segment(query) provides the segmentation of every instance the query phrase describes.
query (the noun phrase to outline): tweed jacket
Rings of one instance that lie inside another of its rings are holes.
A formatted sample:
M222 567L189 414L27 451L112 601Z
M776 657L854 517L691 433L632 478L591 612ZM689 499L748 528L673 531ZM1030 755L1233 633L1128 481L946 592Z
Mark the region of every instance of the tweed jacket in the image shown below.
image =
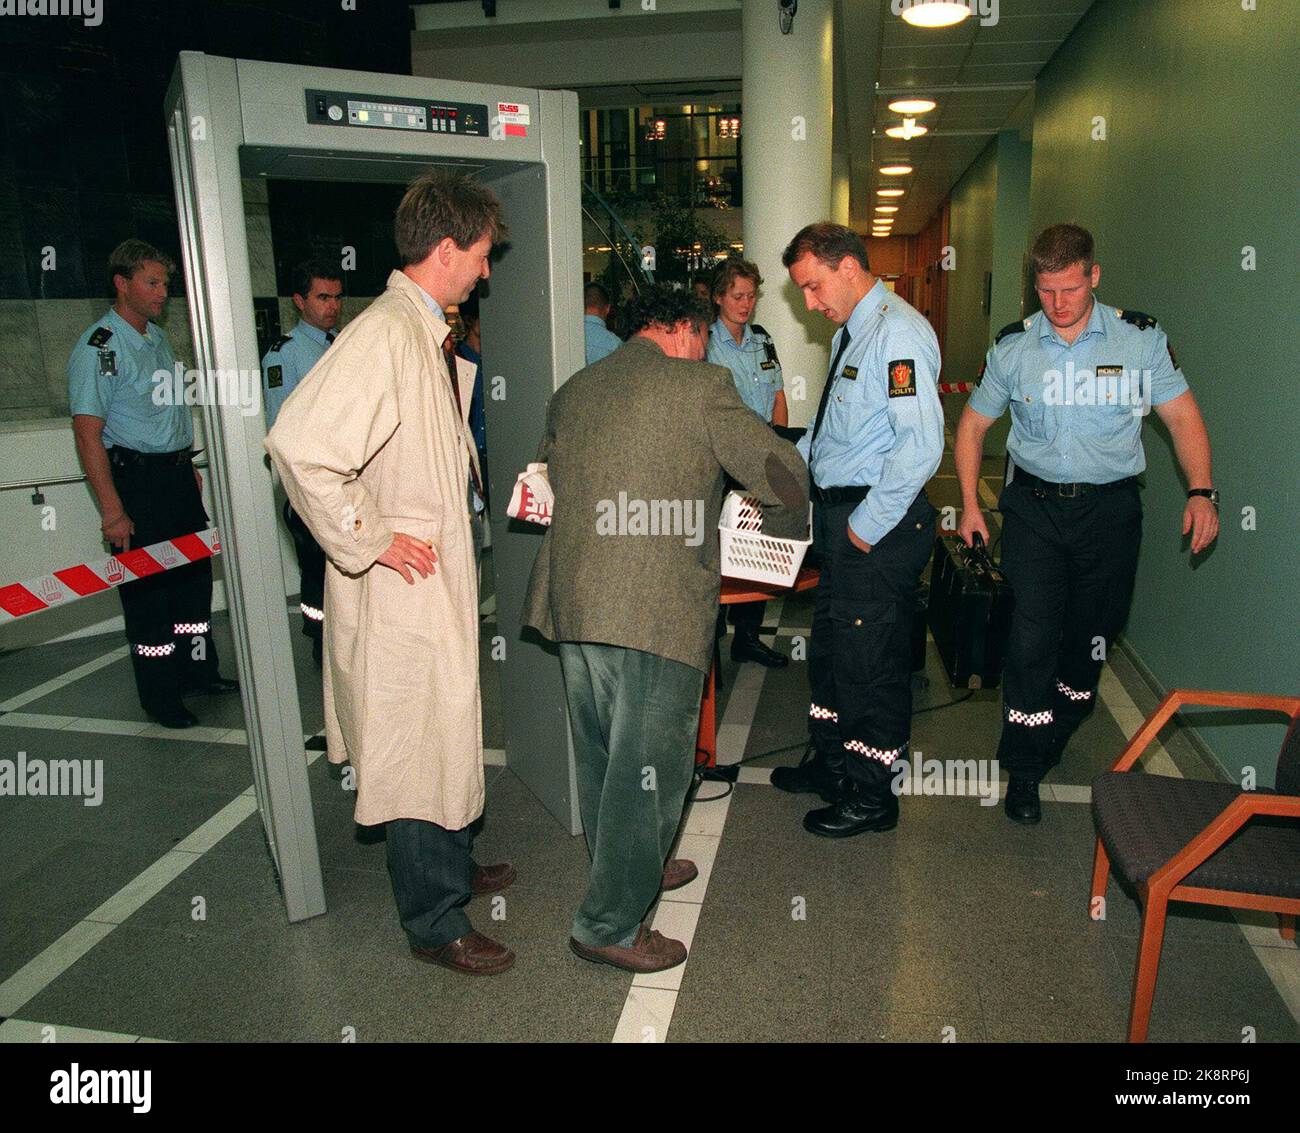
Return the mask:
M537 460L546 462L555 499L553 519L536 558L524 602L523 622L553 641L597 642L646 651L707 672L711 660L720 583L718 521L727 473L765 505L764 531L782 537L806 538L808 511L808 469L794 446L777 436L741 399L727 368L668 356L651 340L636 336L612 354L575 374L551 399Z

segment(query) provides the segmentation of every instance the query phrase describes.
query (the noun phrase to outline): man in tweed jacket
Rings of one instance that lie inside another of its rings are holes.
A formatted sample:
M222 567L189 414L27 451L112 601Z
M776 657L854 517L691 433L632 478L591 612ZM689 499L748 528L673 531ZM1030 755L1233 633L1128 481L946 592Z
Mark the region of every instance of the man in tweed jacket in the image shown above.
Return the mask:
M685 885L696 875L690 862L664 862L675 836L692 773L701 690L712 656L720 579L717 525L727 472L765 505L765 531L780 537L805 538L808 512L807 467L794 447L780 438L741 400L728 370L704 362L710 313L690 294L654 286L629 305L631 337L619 350L574 375L551 399L538 460L547 463L555 516L538 553L525 601L524 623L559 645L576 758L579 801L592 860L591 883L573 923L571 946L582 957L638 972L664 970L685 960L685 946L643 927L642 918L661 888Z

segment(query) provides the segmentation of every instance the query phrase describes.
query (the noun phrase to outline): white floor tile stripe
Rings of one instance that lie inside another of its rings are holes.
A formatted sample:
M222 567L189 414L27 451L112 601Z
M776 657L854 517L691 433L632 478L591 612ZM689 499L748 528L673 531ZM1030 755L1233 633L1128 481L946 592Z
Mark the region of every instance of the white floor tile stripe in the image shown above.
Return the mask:
M159 892L241 822L257 812L256 799L250 793L243 793L125 885L86 917L0 985L0 1016L12 1016L125 920Z
M54 692L127 656L127 646L123 645L99 657L84 663L23 693L0 702L0 712L11 712Z
M0 1016L11 1016L117 927L112 924L82 920L75 925L0 985Z
M134 1043L141 1040L138 1036L10 1018L0 1025L0 1043Z

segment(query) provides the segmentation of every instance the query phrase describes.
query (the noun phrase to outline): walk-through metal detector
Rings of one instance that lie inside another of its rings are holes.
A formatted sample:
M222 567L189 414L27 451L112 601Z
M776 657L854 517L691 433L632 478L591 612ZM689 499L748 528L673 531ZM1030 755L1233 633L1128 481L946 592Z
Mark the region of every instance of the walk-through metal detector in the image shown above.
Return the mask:
M451 165L466 169L490 186L502 201L510 235L481 304L482 335L491 365L486 403L491 493L496 502L492 532L498 625L506 650L501 672L507 763L571 835L581 831L560 670L553 653L520 637L522 598L540 536L508 526L503 510L516 474L535 454L549 394L583 365L579 123L576 94L422 78L272 64L181 52L167 93L166 112L197 368L203 373L256 370L259 366L241 177L404 183L426 167ZM291 922L325 912L285 599L272 481L263 453L263 415L244 416L239 405L204 406L211 473L256 795Z

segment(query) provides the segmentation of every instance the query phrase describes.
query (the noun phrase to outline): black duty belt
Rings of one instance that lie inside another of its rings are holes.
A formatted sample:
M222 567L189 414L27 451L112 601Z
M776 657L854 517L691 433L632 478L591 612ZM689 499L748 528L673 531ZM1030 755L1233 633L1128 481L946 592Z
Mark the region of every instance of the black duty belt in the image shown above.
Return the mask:
M115 467L124 468L159 466L174 466L190 464L195 454L190 448L173 452L148 453L113 445L107 450L110 463Z
M1047 481L1026 472L1022 469L1016 467L1012 484L1022 484L1041 496L1064 498L1075 498L1089 494L1123 488L1138 483L1138 478L1134 476L1103 484L1087 483L1058 483Z
M843 486L824 488L813 485L811 493L814 501L822 505L857 504L870 492L870 486Z

